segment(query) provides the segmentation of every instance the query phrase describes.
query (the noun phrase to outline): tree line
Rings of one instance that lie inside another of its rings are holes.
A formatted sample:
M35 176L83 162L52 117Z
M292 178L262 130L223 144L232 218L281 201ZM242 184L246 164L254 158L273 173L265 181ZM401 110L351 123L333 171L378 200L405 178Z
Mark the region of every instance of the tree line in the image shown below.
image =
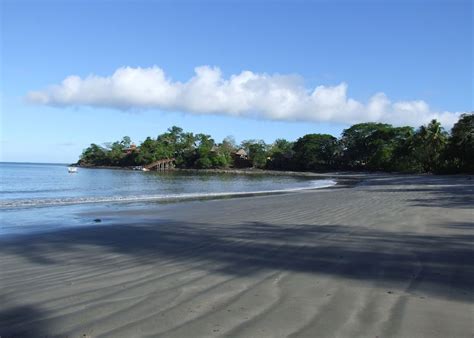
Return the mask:
M416 129L411 127L394 127L390 124L378 123L364 123L356 124L343 131L339 139L329 134L307 134L293 142L283 139L278 139L270 145L261 140L246 140L237 145L233 137L228 137L218 144L207 134L193 134L175 126L154 138L148 137L136 147L127 135L122 140L102 145L92 144L82 152L78 164L86 166L110 166L125 167L146 165L158 160L168 158L175 158L177 166L183 168L224 168L245 166L273 170L319 171L338 170L351 170L450 173L474 173L474 113L462 115L449 134L436 119Z

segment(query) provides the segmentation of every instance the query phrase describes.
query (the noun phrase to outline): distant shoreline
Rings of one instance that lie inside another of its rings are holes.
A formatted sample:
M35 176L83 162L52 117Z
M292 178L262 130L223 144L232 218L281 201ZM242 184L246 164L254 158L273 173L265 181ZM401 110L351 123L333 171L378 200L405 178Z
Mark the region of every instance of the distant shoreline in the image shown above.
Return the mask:
M339 182L341 180L346 181L351 180L355 180L359 181L362 179L362 175L357 173L341 172L333 172L321 173L309 172L287 171L268 170L262 169L257 169L251 168L253 169L175 169L176 171L196 173L223 174L248 175L262 175L285 176L301 177L328 178L334 179Z
M288 176L317 177L341 177L342 174L345 177L360 177L368 172L347 172L343 171L339 172L321 172L321 173L305 171L270 170L266 169L248 168L244 168L240 169L236 168L222 168L208 169L186 168L172 168L174 169L160 170L149 170L152 172L185 172L206 173L239 174L260 175L267 174L265 175ZM128 167L108 166L96 166L72 164L68 166L89 169L101 169L124 170L134 170L132 166ZM377 174L375 171L373 174Z
M327 178L337 179L338 183L356 180L358 183L366 173L348 172L333 172L321 173L297 171L288 171L270 170L253 168L241 169L230 168L226 169L206 169L184 168L174 168L170 170L163 170L162 172L172 172L216 174L250 175L262 175L283 176L304 177ZM101 169L124 170L133 170L133 167L100 166L87 166L74 164L70 166L88 169ZM150 171L153 172L159 172L161 171ZM377 174L376 172L371 174Z

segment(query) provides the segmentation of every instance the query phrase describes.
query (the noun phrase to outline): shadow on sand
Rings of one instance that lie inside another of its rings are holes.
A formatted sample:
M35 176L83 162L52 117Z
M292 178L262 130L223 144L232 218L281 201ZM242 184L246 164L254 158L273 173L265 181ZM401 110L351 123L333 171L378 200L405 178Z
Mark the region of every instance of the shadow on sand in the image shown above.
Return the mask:
M449 208L474 208L474 176L454 176L437 176L428 175L412 176L381 176L375 179L371 179L364 182L364 187L372 188L379 192L394 193L406 192L419 193L423 193L422 197L409 200L415 206ZM400 186L403 188L391 188L391 186Z
M212 263L210 270L228 274L245 275L264 269L272 269L330 275L364 281L372 281L408 291L427 293L437 296L473 301L474 279L474 232L469 231L465 234L439 235L391 232L360 226L287 224L278 226L256 222L221 226L196 223L185 224L164 220L158 223L102 226L92 228L63 230L48 234L23 236L1 242L0 253L22 256L37 264L49 265L68 263L55 258L66 252L82 258L86 264L97 264L87 253L93 247L99 247L102 251L127 255L136 260L136 264L154 264L163 259L173 259L191 264ZM474 223L440 224L441 227L460 227L474 230Z
M41 337L40 333L45 331L44 323L41 321L45 315L45 311L31 305L23 305L0 310L0 337L5 338L26 338ZM5 305L5 298L0 296L0 301ZM25 325L21 324L25 322Z

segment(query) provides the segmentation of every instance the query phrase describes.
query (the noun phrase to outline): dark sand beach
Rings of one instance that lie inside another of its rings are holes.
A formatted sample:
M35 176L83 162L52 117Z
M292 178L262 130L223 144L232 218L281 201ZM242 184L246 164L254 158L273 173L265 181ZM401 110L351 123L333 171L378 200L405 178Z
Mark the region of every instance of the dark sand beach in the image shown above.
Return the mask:
M1 287L0 336L37 337L140 337L144 336L189 337L473 337L474 331L474 178L468 177L369 175L355 186L339 185L331 188L274 195L187 202L110 213L106 211L83 216L104 220L97 226L60 230L44 234L22 235L0 239L0 283Z

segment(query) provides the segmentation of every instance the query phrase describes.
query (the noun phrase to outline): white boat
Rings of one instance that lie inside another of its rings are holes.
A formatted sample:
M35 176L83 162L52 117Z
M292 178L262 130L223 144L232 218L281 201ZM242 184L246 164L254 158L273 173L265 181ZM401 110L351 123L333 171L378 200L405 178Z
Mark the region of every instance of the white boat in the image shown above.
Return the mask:
M77 167L68 167L68 172L71 173L77 173L78 169L77 171Z

